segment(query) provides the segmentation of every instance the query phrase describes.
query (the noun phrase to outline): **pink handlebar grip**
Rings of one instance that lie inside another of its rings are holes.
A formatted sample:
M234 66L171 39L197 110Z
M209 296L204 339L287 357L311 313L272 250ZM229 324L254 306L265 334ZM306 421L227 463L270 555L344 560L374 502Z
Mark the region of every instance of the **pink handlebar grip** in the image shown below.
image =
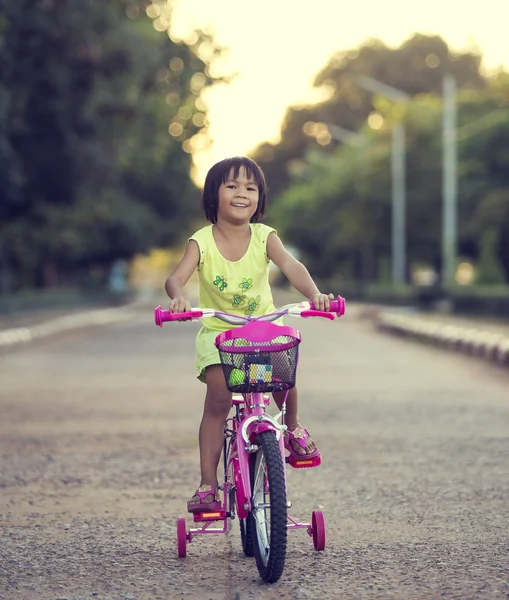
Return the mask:
M181 313L172 313L168 310L163 310L161 306L159 306L155 309L154 314L155 324L161 328L164 322L177 321L190 320L199 318L203 315L201 311L192 311Z
M330 301L330 312L336 313L336 317L340 317L345 314L345 299L338 295L336 300ZM314 305L311 301L310 305L312 310L316 310ZM301 314L304 316L304 313Z
M304 311L301 313L301 317L312 317L314 316L327 318L331 320L334 320L334 315L330 312L321 311L313 310L307 310L309 311Z

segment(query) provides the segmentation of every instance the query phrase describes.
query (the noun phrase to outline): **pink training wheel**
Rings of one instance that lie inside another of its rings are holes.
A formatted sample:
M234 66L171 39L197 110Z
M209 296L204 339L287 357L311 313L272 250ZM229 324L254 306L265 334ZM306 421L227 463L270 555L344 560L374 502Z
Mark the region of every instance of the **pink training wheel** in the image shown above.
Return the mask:
M324 519L323 512L319 510L312 512L312 532L313 542L315 550L319 551L323 551L325 547L326 538L325 531L325 523Z
M177 545L178 557L182 558L186 557L187 531L186 533L186 521L184 517L179 517L176 524L177 526Z

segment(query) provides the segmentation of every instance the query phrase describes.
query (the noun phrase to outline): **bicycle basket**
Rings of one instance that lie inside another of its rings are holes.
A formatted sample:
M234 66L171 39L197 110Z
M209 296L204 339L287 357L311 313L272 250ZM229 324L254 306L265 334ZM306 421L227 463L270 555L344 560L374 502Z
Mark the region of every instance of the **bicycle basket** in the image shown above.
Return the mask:
M217 346L228 390L237 393L259 393L285 391L295 387L296 371L300 338L281 331L280 335L268 341L253 341L243 337L235 337L228 339L223 336L218 336ZM280 330L296 331L280 326L276 326Z

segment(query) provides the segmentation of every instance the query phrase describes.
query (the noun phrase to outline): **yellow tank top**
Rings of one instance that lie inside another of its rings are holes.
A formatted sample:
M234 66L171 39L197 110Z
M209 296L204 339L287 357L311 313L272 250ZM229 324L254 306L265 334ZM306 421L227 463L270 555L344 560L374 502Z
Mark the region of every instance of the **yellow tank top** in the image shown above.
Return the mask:
M260 223L252 223L250 243L244 256L239 261L229 261L219 252L212 233L212 225L202 228L189 238L197 243L200 251L199 274L199 308L211 308L224 312L243 316L250 315L261 315L273 312L275 308L269 283L269 259L266 246L269 234L277 230ZM215 318L202 319L202 323L206 328L220 331L230 330L233 326Z

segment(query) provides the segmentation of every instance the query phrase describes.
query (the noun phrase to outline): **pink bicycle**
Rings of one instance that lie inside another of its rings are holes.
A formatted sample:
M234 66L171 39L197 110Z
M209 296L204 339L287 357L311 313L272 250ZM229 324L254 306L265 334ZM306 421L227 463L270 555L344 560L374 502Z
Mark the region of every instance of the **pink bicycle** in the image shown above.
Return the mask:
M313 510L311 523L299 523L286 513L291 504L287 501L286 463L297 469L318 466L321 461L320 457L296 459L291 456L285 458L284 434L286 427L284 421L287 393L295 384L298 352L301 336L297 329L271 323L285 315L304 317L325 317L332 320L345 313L345 300L339 296L337 300L331 302L330 312L317 311L310 302L287 305L270 314L256 317L232 315L211 309L194 309L185 313L170 313L159 306L155 310L155 323L160 326L166 321L179 321L215 317L238 327L219 334L216 343L228 389L232 392L232 405L236 413L225 420L223 453L224 478L221 486L223 497L220 510L210 512L193 513L194 522L202 522L203 526L187 530L186 519L182 517L177 518L177 548L179 557L186 557L186 547L195 535L227 533L229 521L238 514L243 551L248 556L255 556L258 570L263 580L270 583L275 582L281 577L286 559L287 530L305 528L313 540L314 548L319 551L325 549L325 524L322 510ZM287 392L280 413L274 417L266 413L271 401L266 393ZM212 522L223 521L223 527L211 527Z

